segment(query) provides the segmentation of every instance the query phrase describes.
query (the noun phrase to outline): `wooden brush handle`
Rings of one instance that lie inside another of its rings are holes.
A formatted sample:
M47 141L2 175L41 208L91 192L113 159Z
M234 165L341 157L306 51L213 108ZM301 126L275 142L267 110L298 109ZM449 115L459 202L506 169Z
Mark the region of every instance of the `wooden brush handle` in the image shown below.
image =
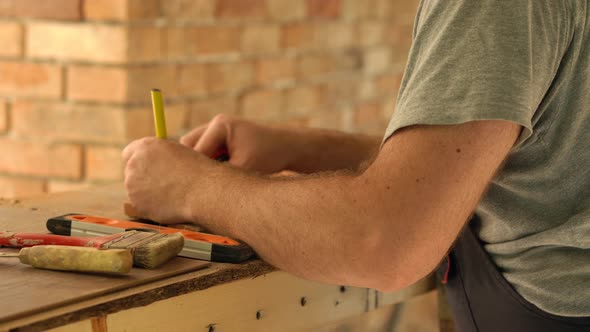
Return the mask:
M74 237L49 234L25 233L0 232L0 246L14 247L18 248L29 247L40 245L58 245L67 246L90 247L94 247L98 248L103 244L109 240L119 238L121 234L116 234L108 236L94 237Z
M130 250L124 249L111 249L103 250L95 248L43 245L21 249L19 256L20 262L38 268L55 270L98 273L117 274L126 274L131 270L133 262L133 258Z

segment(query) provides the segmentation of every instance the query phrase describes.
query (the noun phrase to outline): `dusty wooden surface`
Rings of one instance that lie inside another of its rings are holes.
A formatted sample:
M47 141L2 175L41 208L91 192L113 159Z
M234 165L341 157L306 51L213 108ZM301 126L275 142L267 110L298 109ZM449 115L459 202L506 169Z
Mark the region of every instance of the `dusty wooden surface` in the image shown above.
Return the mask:
M0 281L0 292L5 300L0 303L0 323L36 313L40 311L94 297L151 282L178 274L205 268L209 263L178 258L155 270L134 269L126 276L109 276L64 272L48 271L34 268L18 263L18 259L0 261L0 273L2 277Z
M253 261L238 265L212 263L178 257L156 270L134 269L128 276L118 277L38 270L18 263L18 260L0 260L0 290L4 299L0 304L0 330L17 328L37 330L54 327L86 318L98 316L151 303L163 299L206 288L237 279L255 277L273 270L273 268L260 261ZM0 230L47 233L45 223L48 218L74 212L124 219L122 204L125 198L124 192L120 186L107 186L82 192L51 195L22 201L0 200ZM0 248L1 251L15 251L14 249Z
M260 327L261 322L253 315L262 307L265 313L263 320L268 326L300 326L296 324L313 321L319 324L334 322L337 330L351 330L332 321L348 317L356 323L356 317L378 309L377 305L387 305L406 300L431 289L430 280L424 280L406 289L387 295L366 289L352 289L343 294L340 286L322 285L290 276L256 259L242 264L206 263L179 257L155 271L135 270L128 277L111 277L38 270L14 262L0 261L0 287L4 300L0 305L0 331L44 331L55 327L60 331L93 331L111 321L111 327L126 331L130 315L140 324L147 324L151 327L169 323L169 313L177 311L181 315L193 315L188 331L199 325L200 320L231 324L243 322ZM20 201L0 200L0 230L35 232L46 232L45 223L47 218L70 213L79 213L125 219L122 207L125 196L121 186L106 186L82 192L53 195ZM248 306L241 317L238 312L225 312L228 305L233 309ZM309 298L309 304L302 309L299 302L302 296ZM360 322L364 331L373 322ZM269 280L287 278L273 286ZM194 315L195 305L203 311L201 315ZM156 310L163 306L169 306L162 312ZM261 294L268 294L267 298L262 301ZM217 308L211 306L215 301L219 302ZM3 252L15 249L0 248ZM223 317L215 317L222 311ZM123 324L118 325L121 316Z

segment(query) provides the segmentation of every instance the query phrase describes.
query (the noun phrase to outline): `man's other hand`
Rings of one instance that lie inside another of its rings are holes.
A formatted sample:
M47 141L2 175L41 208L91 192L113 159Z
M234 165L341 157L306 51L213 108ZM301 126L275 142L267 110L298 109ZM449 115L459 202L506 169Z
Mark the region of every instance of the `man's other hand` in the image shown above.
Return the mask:
M211 158L223 149L227 149L229 156L228 162L232 165L245 170L266 174L278 172L287 168L292 156L290 152L289 135L286 130L259 125L248 121L235 118L221 114L215 117L208 123L194 129L180 139L180 143Z

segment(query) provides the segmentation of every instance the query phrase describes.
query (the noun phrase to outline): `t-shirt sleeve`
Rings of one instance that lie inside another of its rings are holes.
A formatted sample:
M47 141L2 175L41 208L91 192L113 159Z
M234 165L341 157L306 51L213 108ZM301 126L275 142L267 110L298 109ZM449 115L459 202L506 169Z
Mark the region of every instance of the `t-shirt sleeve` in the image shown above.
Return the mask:
M519 124L524 128L518 142L526 140L533 132L532 118L557 72L561 58L568 44L563 29L557 28L560 23L552 21L552 7L536 4L536 0L499 1L495 0L455 0L451 1L423 0L420 5L414 29L414 38L398 97L395 111L389 123L384 140L388 139L398 129L413 125L429 125L458 124L476 120L506 120Z

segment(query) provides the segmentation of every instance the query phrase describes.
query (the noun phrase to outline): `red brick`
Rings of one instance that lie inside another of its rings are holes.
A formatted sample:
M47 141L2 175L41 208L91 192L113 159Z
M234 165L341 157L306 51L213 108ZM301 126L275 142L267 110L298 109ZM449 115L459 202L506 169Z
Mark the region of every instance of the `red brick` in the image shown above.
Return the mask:
M12 22L0 22L0 39L2 42L2 47L0 47L0 56L18 56L22 54L23 34L22 27L20 24Z
M47 145L33 142L4 139L0 139L0 149L3 153L0 157L0 172L38 176L52 176L73 179L77 179L81 177L81 147L73 144L51 144Z
M216 63L208 64L206 68L207 85L209 93L235 92L243 89L251 84L254 78L254 71L252 63L241 62L239 63Z
M256 81L260 84L267 84L282 81L294 80L296 64L294 59L289 57L282 57L280 58L271 58L259 60L256 64Z
M363 79L359 84L358 99L362 100L366 100L373 99L376 97L376 87L375 80L371 79Z
M272 0L267 2L269 14L272 19L279 21L286 21L299 20L304 18L306 14L306 4L305 0L284 0L280 1Z
M378 48L374 49L371 49L365 52L363 64L364 66L364 72L371 75L382 73L392 66L393 63L391 57L391 53L390 49L386 48Z
M74 65L67 68L67 98L73 100L89 101L108 102L126 102L128 94L127 87L128 83L127 70L123 68L118 68L94 66L78 66Z
M126 56L129 62L141 62L158 60L164 57L165 53L165 43L164 38L165 30L159 27L131 26L128 31L128 35L127 39L128 43L127 47L128 51Z
M206 55L207 56L232 54L236 54L240 51L241 45L241 41L242 29L235 26L177 26L162 29L163 39L162 45L164 50L163 53L168 59L179 58L189 58L194 60L194 56Z
M208 100L196 101L189 106L189 129L193 128L208 122L217 114L235 115L237 112L237 102L234 98L224 97L225 98L206 99Z
M216 12L217 16L224 18L263 18L268 15L268 11L265 0L218 0L217 5Z
M189 19L193 20L198 19L213 19L215 12L215 0L166 0L161 2L161 4L163 15L172 19Z
M104 146L87 146L85 153L85 174L87 179L94 181L98 180L101 181L106 181L121 180L123 173L123 168L121 155L122 147Z
M309 127L311 122L311 118L308 116L290 116L285 119L280 121L280 126L282 126L294 128L307 128ZM280 172L285 175L290 175L288 174L292 171L282 171L284 172ZM292 175L296 175L298 174L294 172L290 174Z
M14 14L14 3L19 0L0 0L0 16L4 17L5 16L13 16Z
M339 48L349 48L355 45L355 25L348 23L327 22L316 27L315 43L322 48L332 49Z
M128 8L129 2L126 0L84 0L83 7L83 13L85 19L94 20L126 20L128 17Z
M49 1L29 0L2 0L0 3L0 16L7 16L29 18L36 18L60 20L79 20L81 16L80 0L53 0Z
M159 5L157 0L83 0L83 6L84 18L92 20L113 20L122 21L139 19L156 18L159 14Z
M186 47L184 47L186 55L205 55L238 52L240 48L241 32L241 28L230 26L208 26L206 27L201 27L187 28L184 33L185 38L184 42Z
M248 119L267 122L280 120L282 118L283 98L282 92L278 90L258 90L250 92L243 96L240 105L240 115Z
M383 121L379 121L360 125L355 126L353 130L357 131L356 132L374 136L382 136L385 131L387 126L386 127L387 121L385 120L381 120Z
M386 40L390 42L396 52L404 58L406 57L412 43L412 36L413 28L412 24L391 24L387 29L391 32Z
M44 102L18 101L12 105L11 115L12 121L12 131L14 136L43 141L67 141L113 143L122 143L126 141L126 120L127 112L123 108L89 105L80 105Z
M378 46L386 40L385 36L391 32L386 30L386 26L384 23L377 21L369 21L367 22L363 22L358 25L357 34L358 44L363 47L369 47Z
M8 130L9 126L9 112L7 103L3 101L0 101L0 134L4 133Z
M299 79L304 79L325 74L333 71L333 64L330 56L326 55L317 55L307 55L303 56L298 59L297 68L297 75Z
M150 136L154 136L155 131L154 127L153 112L149 107L137 107L130 110L126 110L125 115L125 128L126 136L127 140L132 140L144 137Z
M314 48L316 46L315 37L315 26L310 23L293 23L284 26L282 30L281 44L283 48L292 49L303 49L305 50Z
M2 176L0 179L0 198L21 198L30 196L34 196L42 194L46 192L46 185L45 180L41 179L31 179L15 177Z
M358 57L355 53L349 53L337 52L337 53L328 54L330 53L309 55L303 56L298 59L297 70L297 74L300 79L306 79L341 72L350 72L358 70L360 65Z
M373 6L373 0L365 0L361 1L357 0L342 0L341 11L341 18L347 21L355 21L361 19L365 19L369 17L370 8Z
M358 125L364 125L373 123L381 120L382 112L382 105L373 101L372 103L365 103L358 106L355 112L355 123Z
M350 102L351 98L352 97L356 96L359 90L359 83L356 77L353 76L349 78L331 81L322 85L321 90L321 104L328 109L332 109L341 108L344 101Z
M374 17L378 19L388 19L392 16L395 3L401 3L396 6L405 8L409 7L413 7L413 13L404 13L404 16L412 16L412 14L415 14L416 8L415 2L411 0L402 1L380 0L373 0L374 4L373 8L374 12ZM407 5L410 4L410 6Z
M164 53L167 59L173 59L187 56L190 50L193 54L197 54L196 43L196 37L191 35L186 27L168 27L163 29L162 33L163 35L163 41ZM188 39L192 36L191 40Z
M369 21L378 19L380 16L384 16L378 12L383 8L383 4L378 3L382 0L364 0L360 8L357 8L358 12L358 19Z
M175 138L181 136L188 128L188 108L186 104L183 103L179 104L173 104L167 105L165 113L166 118L167 130L169 136Z
M128 47L127 39L128 29L124 26L100 24L44 22L29 22L26 36L26 52L29 57L36 58L44 58L68 60L77 60L116 63L127 61Z
M317 49L348 48L355 46L355 25L347 22L337 22L328 21L324 22L315 22L293 23L283 26L282 43L283 48L292 49L292 48L304 50Z
M50 154L49 158L50 176L72 179L80 179L82 175L82 150L81 146L73 144L61 144L57 145L50 145L48 150Z
M148 66L139 66L127 67L129 77L128 82L128 101L133 102L139 102L150 103L151 101L149 91L154 88L160 89L165 97L173 97L178 95L176 80L176 67L173 65L150 65Z
M13 97L28 96L32 96L44 98L57 98L61 96L62 72L60 66L51 64L10 62L0 62L0 94Z
M160 66L135 66L123 68L115 67L85 66L71 66L68 70L68 78L67 97L72 100L122 103L137 102L150 103L150 97L149 91L153 88L160 88L166 96L175 96L178 94L176 86L175 67L171 65L162 65Z
M384 123L387 123L394 111L397 103L397 94L392 95L394 96L390 96L385 99L384 104L382 110L382 118Z
M242 36L241 47L241 51L247 53L255 53L259 54L270 53L278 51L280 47L280 42L281 32L279 26L266 24L267 25L250 25L245 28Z
M301 86L290 89L285 92L285 98L284 107L287 114L292 115L310 115L316 110L319 105L320 97L320 93L318 89L312 86Z
M80 191L89 188L92 184L85 182L72 181L62 180L56 180L50 179L47 185L47 192L52 193L62 192L75 191Z
M382 11L384 11L397 22L403 23L407 23L412 24L415 18L418 6L419 0L394 1L384 0L376 0L378 2L376 7Z
M401 84L401 81L403 77L403 72L396 72L398 73L386 74L382 75L376 78L375 82L376 86L376 93L380 95L396 96Z
M206 94L207 90L206 67L202 64L187 64L185 65L179 65L177 69L176 77L176 81L178 85L178 92L180 96L197 96Z
M326 111L315 112L311 118L308 126L318 128L330 129L339 130L352 130L346 126L346 121L349 111L337 110L328 110Z
M336 18L340 16L342 4L341 5L341 0L307 0L307 7L309 16L315 18Z

